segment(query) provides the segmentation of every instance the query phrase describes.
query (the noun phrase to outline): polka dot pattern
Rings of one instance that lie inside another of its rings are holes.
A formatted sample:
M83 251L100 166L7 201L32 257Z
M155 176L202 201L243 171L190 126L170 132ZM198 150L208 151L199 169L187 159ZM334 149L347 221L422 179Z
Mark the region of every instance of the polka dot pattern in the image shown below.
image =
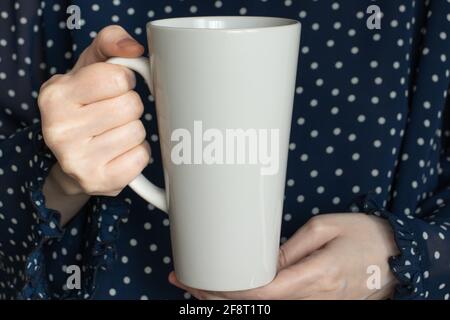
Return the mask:
M82 9L82 29L67 30L65 9L69 1L58 0L1 0L0 7L0 299L191 299L190 295L168 284L167 276L173 268L167 217L127 189L115 198L94 197L64 229L59 229L59 213L47 209L41 190L42 184L54 160L44 145L40 132L39 113L36 102L40 85L52 75L67 72L101 29L109 24L120 24L142 43L146 43L145 21L176 16L241 15L282 16L300 20L303 24L302 43L293 119L282 234L283 243L312 216L324 213L352 211L378 215L387 219L393 228L400 255L389 260L390 266L399 281L395 299L450 299L450 231L450 127L448 94L450 81L450 1L430 1L404 0L379 2L383 15L381 30L368 30L366 8L375 3L370 0L301 1L235 0L200 1L196 0L141 0L70 1ZM154 100L140 81L136 88L147 106L143 118L153 152L152 163L144 172L159 184L163 183ZM69 265L79 265L82 271L82 290L69 290L65 286L67 275L65 271Z

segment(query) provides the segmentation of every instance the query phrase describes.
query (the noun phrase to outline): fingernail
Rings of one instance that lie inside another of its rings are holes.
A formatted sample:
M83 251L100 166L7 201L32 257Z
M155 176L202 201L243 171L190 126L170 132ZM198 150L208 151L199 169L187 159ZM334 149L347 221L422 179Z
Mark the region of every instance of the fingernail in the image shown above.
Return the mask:
M174 284L175 282L175 277L173 272L172 271L169 275L168 279L170 283Z
M124 48L134 46L140 46L140 45L137 41L132 38L125 38L123 39L122 39L117 42L117 46L121 48Z

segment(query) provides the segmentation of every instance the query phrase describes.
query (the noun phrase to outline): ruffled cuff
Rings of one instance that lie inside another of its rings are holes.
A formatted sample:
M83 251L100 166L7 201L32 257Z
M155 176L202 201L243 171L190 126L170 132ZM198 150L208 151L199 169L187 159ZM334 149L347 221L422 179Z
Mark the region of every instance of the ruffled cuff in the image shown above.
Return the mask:
M50 209L45 206L45 198L42 191L44 183L55 161L53 156L44 143L43 138L38 127L28 133L28 138L36 151L35 155L29 161L29 167L34 173L30 175L31 179L25 182L25 186L34 209L32 216L35 223L31 225L31 233L29 239L32 245L33 249L27 257L25 266L24 285L19 295L19 299L45 299L49 298L46 278L45 257L43 250L45 244L56 239L61 239L64 232L60 225L61 216L57 211Z
M62 238L64 232L60 225L60 213L45 207L45 199L41 188L30 192L31 197L36 209L37 213L33 213L33 217L37 222L32 227L33 232L31 236L34 242L35 249L27 256L25 271L25 284L19 295L19 298L28 300L33 299L50 299L47 280L46 265L45 256L43 248L46 243L53 240L58 240Z
M421 250L418 243L415 238L415 232L409 221L412 217L404 215L400 217L386 210L380 206L375 194L369 194L358 197L351 205L349 209L353 212L360 212L375 215L386 219L390 224L393 230L395 241L400 252L399 256L394 256L390 257L388 262L392 272L399 282L394 295L394 299L404 300L417 299L421 299L423 295L423 291L421 277Z
M79 297L85 299L92 299L96 288L96 278L99 271L108 271L117 259L117 241L119 234L120 224L128 219L129 213L129 206L125 201L118 198L100 197L96 197L91 200L91 207L92 211L90 216L89 227L90 236L86 244L90 254L86 260L84 267L85 270L83 290L78 293Z
M38 245L28 257L26 268L27 281L19 297L21 299L59 299L63 300L76 299L92 299L95 293L97 276L99 272L108 271L117 259L117 243L120 225L128 217L129 209L124 200L104 197L93 197L86 206L88 210L86 239L82 242L84 259L81 266L82 272L82 282L80 290L66 290L61 294L54 293L49 287L46 269L47 263L44 247L47 241L60 241L64 235L64 230L59 227L59 213L45 208L42 192L36 191L35 196L40 205L38 216L40 221L37 225L35 234L38 240Z
M80 266L82 271L82 283L81 290L65 290L62 294L53 292L49 284L48 273L49 263L47 246L51 245L54 241L62 241L65 234L65 229L60 227L61 216L57 211L47 208L43 190L43 186L51 168L56 161L45 145L39 127L28 134L28 137L34 145L35 154L28 164L33 171L30 175L31 180L24 182L34 208L33 217L29 239L31 243L32 251L27 255L24 278L24 285L18 295L18 299L88 299L92 298L95 292L96 277L99 271L108 271L117 258L117 250L116 243L119 236L119 224L128 218L129 208L127 203L119 198L99 197L92 197L84 208L87 213L86 233L82 235L83 239L81 243L83 260Z

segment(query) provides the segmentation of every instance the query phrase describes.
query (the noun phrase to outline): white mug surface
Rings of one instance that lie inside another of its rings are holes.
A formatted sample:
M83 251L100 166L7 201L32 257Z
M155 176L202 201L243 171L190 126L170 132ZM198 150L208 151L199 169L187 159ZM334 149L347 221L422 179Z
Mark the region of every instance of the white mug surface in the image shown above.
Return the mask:
M174 265L178 280L189 287L215 291L230 291L250 289L266 285L274 279L277 265L291 121L298 61L301 25L298 21L281 18L263 17L190 17L152 21L147 24L150 59L135 59L113 58L109 62L126 66L140 73L145 79L155 97L166 190L156 187L142 175L129 185L142 197L160 209L169 213Z

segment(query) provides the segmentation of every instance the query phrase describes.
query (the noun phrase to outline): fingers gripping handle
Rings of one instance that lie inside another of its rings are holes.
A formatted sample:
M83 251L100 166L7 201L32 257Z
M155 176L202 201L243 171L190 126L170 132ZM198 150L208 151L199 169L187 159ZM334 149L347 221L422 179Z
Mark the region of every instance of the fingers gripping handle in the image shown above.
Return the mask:
M129 184L130 188L135 191L138 195L159 209L167 213L168 213L168 210L165 191L151 183L146 177L141 174ZM146 58L140 57L142 58L112 58L107 61L109 63L124 66L140 74L144 79L148 85L153 94L153 83L151 73L151 62Z
M136 58L124 58L116 57L108 60L107 63L119 65L126 67L140 74L148 85L152 94L153 94L153 81L151 75L151 63L148 58L144 57Z

